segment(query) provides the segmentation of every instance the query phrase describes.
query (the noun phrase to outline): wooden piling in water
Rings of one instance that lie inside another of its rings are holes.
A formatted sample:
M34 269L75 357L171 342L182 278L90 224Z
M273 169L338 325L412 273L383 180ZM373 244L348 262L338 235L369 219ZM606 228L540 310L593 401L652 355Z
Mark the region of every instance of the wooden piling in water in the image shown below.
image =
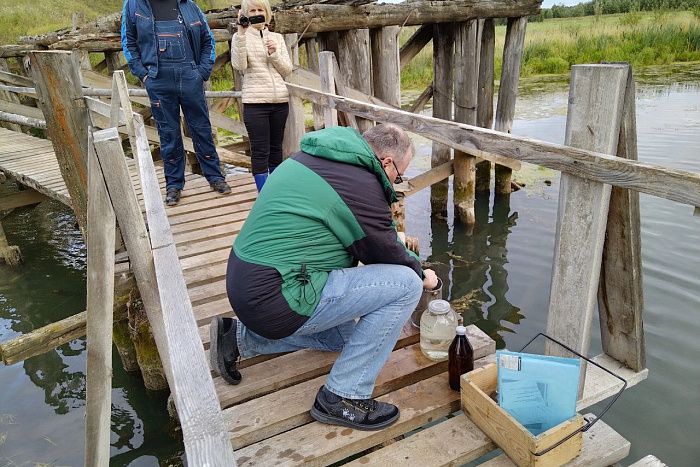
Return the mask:
M350 87L360 91L368 95L372 94L373 88L370 53L370 34L368 29L351 29L353 30L341 31L338 35L338 53L337 58L341 76L344 83ZM370 128L373 124L371 121L363 119L357 119L358 127L361 133Z
M400 107L401 101L400 70L399 56L398 35L400 30L399 26L389 26L371 30L371 49L374 96L393 106Z
M493 103L494 91L494 61L495 39L495 28L493 19L485 19L482 25L481 32L477 102L477 112L476 125L485 128L492 128L494 115ZM491 168L492 164L488 161L482 161L477 163L476 167L475 184L475 190L477 193L484 192L489 192L490 188Z
M456 81L454 91L455 121L472 125L476 125L477 109L478 73L478 35L478 20L471 20L456 24L455 57ZM453 187L455 211L455 217L468 226L472 226L475 221L474 205L475 197L475 173L477 158L455 149L454 154L454 172Z
M511 133L517 96L521 61L524 50L524 41L527 22L527 17L508 18L502 65L502 71L500 81L495 121L495 130L507 133ZM496 164L495 173L495 192L501 194L506 194L511 192L512 169Z
M433 117L449 120L452 119L453 74L454 66L453 59L454 55L455 31L453 23L433 24L434 89L433 98ZM448 181L444 180L431 186L431 211L433 216L447 214ZM449 161L451 149L445 144L433 142L432 148L431 167L435 168Z

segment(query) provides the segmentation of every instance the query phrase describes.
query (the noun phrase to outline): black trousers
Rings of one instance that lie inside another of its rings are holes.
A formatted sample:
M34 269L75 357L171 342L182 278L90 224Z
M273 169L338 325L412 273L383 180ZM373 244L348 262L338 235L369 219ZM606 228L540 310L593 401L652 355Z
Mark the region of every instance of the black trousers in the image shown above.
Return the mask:
M271 172L282 162L282 146L284 131L289 110L288 103L278 103L274 104L244 104L243 120L250 139L252 171L254 175Z

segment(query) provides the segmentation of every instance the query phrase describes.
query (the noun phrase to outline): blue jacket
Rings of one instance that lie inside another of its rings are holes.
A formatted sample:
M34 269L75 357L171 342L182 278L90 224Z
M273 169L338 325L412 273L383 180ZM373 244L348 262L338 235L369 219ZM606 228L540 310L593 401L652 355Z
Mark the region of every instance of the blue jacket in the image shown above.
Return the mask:
M158 71L157 41L153 14L148 0L124 0L121 21L121 41L124 54L131 72L142 81L147 74L150 78L156 78ZM215 40L203 13L193 0L179 0L179 9L185 25L199 71L205 81L209 79L215 60Z

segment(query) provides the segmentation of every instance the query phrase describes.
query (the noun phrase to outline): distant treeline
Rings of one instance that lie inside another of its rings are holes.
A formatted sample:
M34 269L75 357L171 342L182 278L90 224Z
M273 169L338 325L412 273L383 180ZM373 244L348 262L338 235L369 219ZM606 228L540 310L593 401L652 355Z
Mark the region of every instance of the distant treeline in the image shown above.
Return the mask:
M543 8L539 15L535 15L529 19L535 21L554 18L576 17L609 14L625 13L639 11L678 10L696 10L700 9L700 0L596 0L572 6L555 5L550 8Z

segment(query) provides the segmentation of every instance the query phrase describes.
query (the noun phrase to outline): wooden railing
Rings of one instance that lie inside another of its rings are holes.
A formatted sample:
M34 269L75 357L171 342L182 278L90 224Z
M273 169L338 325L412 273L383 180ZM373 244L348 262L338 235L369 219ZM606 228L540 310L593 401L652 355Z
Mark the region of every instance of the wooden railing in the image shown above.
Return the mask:
M86 465L108 465L109 453L111 374L111 327L112 317L115 223L119 226L173 396L182 430L189 465L236 466L233 451L199 335L198 330L163 203L142 117L133 112L128 97L127 83L123 72L115 72L113 79L114 87L110 109L102 113L103 117L110 118L111 128L90 133L89 149L88 266L88 309L87 316L88 342L86 452ZM143 219L116 126L125 125L139 171L148 227ZM93 109L100 109L92 98L85 97Z

